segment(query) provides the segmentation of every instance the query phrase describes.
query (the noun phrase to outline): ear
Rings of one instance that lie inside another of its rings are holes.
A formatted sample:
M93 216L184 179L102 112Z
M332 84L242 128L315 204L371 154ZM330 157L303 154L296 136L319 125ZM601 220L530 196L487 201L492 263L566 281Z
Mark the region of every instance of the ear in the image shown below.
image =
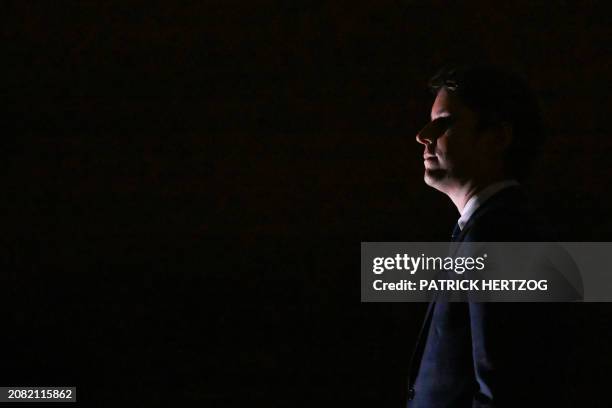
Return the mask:
M496 129L496 133L494 140L494 146L495 150L500 151L505 151L509 147L512 142L513 138L513 129L511 124L507 122L502 122Z

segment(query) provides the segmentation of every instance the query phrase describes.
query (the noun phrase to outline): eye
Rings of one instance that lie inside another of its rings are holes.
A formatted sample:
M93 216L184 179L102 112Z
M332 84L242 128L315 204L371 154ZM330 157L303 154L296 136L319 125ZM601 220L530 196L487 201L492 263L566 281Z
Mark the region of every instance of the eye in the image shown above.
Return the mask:
M450 127L454 122L455 121L454 117L450 116L442 116L437 118L430 123L434 128L440 131L443 131Z
M440 136L455 122L455 118L449 115L450 116L440 116L435 119L430 121L418 134L423 138L435 138Z

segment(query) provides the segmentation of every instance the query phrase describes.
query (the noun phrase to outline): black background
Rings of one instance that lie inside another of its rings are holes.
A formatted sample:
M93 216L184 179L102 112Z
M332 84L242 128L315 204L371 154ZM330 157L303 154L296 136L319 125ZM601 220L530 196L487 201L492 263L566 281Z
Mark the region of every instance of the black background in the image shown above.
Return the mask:
M413 137L428 120L431 99L425 82L442 64L455 60L486 60L504 65L526 76L540 97L550 135L545 154L529 184L537 202L556 226L560 241L610 241L612 235L610 177L610 41L612 37L607 2L488 2L398 1L352 2L194 1L3 2L2 96L5 124L2 139L4 187L2 215L3 385L76 385L81 406L116 406L121 401L144 406L199 404L203 406L358 406L399 407L404 402L408 361L426 305L359 303L359 242L446 240L458 215L447 198L423 185L421 151ZM580 325L586 340L567 352L579 360L573 385L578 406L608 406L606 384L612 361L609 305L583 304Z

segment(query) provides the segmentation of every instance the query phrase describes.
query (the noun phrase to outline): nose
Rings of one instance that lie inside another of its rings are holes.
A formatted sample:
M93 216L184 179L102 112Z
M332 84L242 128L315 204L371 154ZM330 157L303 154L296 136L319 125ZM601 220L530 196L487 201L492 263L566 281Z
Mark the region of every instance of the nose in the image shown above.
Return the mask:
M426 145L428 145L432 143L433 142L432 138L428 137L426 137L424 133L421 130L416 136L416 141L421 144Z
M439 127L436 121L427 124L420 130L416 136L416 141L419 143L427 146L435 143L438 137L443 133Z
M425 145L429 145L433 143L435 140L435 132L432 132L432 130L429 125L427 125L422 129L420 130L416 136L416 141L421 144Z

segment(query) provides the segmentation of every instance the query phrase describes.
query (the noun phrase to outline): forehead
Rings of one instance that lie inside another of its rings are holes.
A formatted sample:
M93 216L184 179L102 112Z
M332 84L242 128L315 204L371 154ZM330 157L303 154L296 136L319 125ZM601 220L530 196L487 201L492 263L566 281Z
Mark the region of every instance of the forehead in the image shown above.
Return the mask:
M449 91L445 88L441 88L437 94L431 109L431 120L435 120L436 118L454 115L472 115L474 114L460 99L457 95Z

